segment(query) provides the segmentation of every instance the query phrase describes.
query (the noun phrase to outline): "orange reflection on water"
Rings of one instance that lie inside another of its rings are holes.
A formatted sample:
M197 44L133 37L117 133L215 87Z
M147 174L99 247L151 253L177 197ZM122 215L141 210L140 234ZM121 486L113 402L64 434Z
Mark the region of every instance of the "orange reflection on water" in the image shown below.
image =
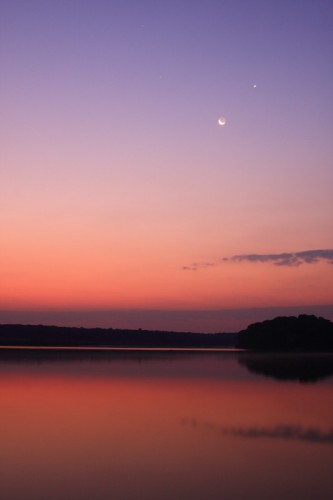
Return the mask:
M76 499L105 498L219 498L246 499L250 491L262 498L315 498L329 498L332 491L333 437L330 443L329 437L332 432L333 384L315 384L281 383L262 378L228 378L173 376L166 377L102 376L76 375L74 368L71 374L51 373L2 373L0 387L1 468L0 477L4 498L9 500L19 498L72 498ZM289 437L279 430L281 425L292 429L300 425L301 431ZM302 429L317 429L317 441L308 440ZM203 369L204 364L193 359L193 368ZM234 358L236 372L240 369Z

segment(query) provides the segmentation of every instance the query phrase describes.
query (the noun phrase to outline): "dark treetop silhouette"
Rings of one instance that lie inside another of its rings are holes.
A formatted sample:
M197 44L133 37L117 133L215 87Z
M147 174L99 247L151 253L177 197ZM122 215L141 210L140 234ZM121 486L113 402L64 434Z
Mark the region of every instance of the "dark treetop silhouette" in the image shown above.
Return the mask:
M237 346L241 348L247 349L271 351L333 351L333 323L323 318L312 315L301 315L297 317L279 317L259 323L252 324L246 329L240 332L238 338Z

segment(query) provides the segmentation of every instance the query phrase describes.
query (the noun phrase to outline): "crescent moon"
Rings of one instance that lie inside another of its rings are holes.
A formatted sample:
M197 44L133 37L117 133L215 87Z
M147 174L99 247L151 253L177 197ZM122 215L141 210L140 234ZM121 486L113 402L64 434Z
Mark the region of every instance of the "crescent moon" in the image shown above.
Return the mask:
M218 124L221 126L224 126L226 123L226 118L222 117L221 116L218 120Z

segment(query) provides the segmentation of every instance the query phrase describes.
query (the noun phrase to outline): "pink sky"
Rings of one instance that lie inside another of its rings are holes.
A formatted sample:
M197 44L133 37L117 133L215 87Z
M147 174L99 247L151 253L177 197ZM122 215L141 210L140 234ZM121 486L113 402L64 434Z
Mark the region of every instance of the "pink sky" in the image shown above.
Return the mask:
M0 95L3 120L1 127L0 213L0 321L16 322L21 311L57 311L56 322L64 323L68 311L96 311L96 325L102 321L101 311L123 311L121 327L133 325L129 311L176 311L173 329L184 329L178 311L249 310L298 307L328 306L326 315L333 319L333 239L332 98L333 75L331 59L333 8L327 3L297 2L263 6L257 1L250 9L233 3L224 8L217 1L208 6L184 1L177 5L142 3L140 10L134 2L83 1L80 8L73 4L33 1L25 4L15 1L1 3L0 14L2 82ZM315 251L314 258L284 263L266 256ZM208 330L232 329L232 321L218 319ZM201 330L207 323L199 323L194 314L185 329ZM156 317L147 326L162 329L168 325ZM223 128L216 122L222 114L228 120ZM247 257L253 254L262 256L260 263ZM233 320L235 329L248 320ZM236 255L246 256L242 260L229 259Z

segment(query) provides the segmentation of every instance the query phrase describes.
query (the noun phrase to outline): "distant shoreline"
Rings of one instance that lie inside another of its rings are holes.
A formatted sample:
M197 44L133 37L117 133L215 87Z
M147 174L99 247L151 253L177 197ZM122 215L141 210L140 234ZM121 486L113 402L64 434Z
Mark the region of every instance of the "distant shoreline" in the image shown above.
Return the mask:
M238 333L218 333L214 334L144 330L134 330L114 329L65 327L38 325L0 325L0 346L53 347L119 348L219 348L236 347Z
M113 349L198 349L236 349L277 352L320 352L333 351L333 323L329 320L311 315L301 315L297 317L279 317L250 325L247 329L232 333L202 333L144 330L140 329L136 330L68 327L56 326L7 324L0 324L0 347L58 348Z

